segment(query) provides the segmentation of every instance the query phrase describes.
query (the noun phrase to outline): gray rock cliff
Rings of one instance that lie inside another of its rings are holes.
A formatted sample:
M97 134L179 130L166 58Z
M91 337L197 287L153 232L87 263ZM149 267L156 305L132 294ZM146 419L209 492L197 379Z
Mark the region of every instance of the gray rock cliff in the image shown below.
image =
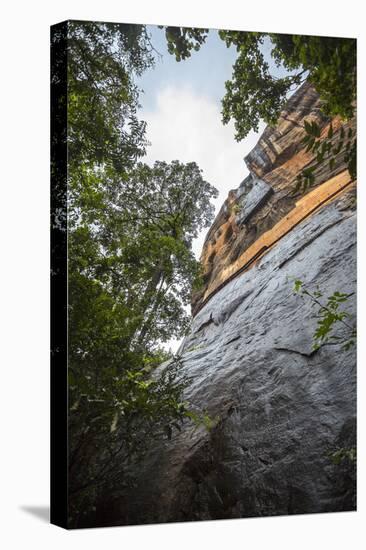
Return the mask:
M139 484L115 511L116 524L212 519L355 510L355 466L351 463L333 464L328 455L336 449L355 447L356 389L356 360L354 347L345 352L340 345L325 346L317 351L312 350L312 336L317 322L311 305L293 293L293 278L299 278L311 288L318 286L329 294L337 290L350 293L355 291L356 232L354 202L352 191L329 204L289 233L254 267L228 284L208 302L194 320L192 328L182 347L183 370L191 379L185 398L191 403L207 411L211 418L216 419L216 426L210 431L188 425L172 439L155 447L140 470ZM355 299L346 304L353 323L355 315Z
M194 318L190 332L181 346L183 372L190 380L184 397L192 406L207 412L215 425L210 430L187 423L171 440L157 443L139 468L137 483L128 494L118 495L101 513L98 523L127 524L216 519L354 510L356 506L356 482L355 463L348 459L334 465L329 455L339 449L350 449L356 446L356 347L344 351L342 342L349 337L348 328L337 329L338 343L313 350L313 336L317 323L317 308L294 292L294 279L300 279L311 291L319 287L326 297L337 291L352 294L344 306L349 314L348 323L354 326L356 319L356 231L355 186L351 184L334 198L323 203L285 234L248 269L231 280L210 297ZM255 209L256 215L268 193L268 183L262 182L263 175L254 171L238 191L244 222ZM249 159L264 171L269 153L265 151L261 157L258 145ZM286 160L300 148L295 144L287 144ZM323 171L322 182L334 176ZM268 140L273 134L268 129L263 136Z

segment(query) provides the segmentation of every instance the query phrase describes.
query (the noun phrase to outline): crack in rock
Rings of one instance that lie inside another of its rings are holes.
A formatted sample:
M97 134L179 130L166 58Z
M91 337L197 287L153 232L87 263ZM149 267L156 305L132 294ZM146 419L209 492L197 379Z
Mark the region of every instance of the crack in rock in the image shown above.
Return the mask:
M293 349L284 347L274 347L275 350L280 351L297 354L308 358L313 356L320 348L315 349L308 353Z

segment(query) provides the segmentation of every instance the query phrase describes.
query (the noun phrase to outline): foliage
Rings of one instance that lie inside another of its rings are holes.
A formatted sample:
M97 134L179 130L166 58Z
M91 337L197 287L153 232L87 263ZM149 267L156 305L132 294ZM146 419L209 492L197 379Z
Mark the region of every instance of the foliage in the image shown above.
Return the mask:
M353 448L341 448L334 451L328 455L331 461L334 465L339 465L343 462L347 460L351 462L352 463L356 462L357 456L355 447L351 447Z
M344 304L353 294L342 293L337 291L330 296L324 298L323 293L318 289L312 292L307 288L302 281L297 279L294 283L294 292L299 294L304 298L309 299L312 305L318 308L316 315L317 321L317 327L314 333L313 338L314 342L313 349L316 350L325 345L336 345L341 344L346 351L356 344L356 328L345 321L351 317L347 311L340 309L341 304ZM335 329L340 325L346 326L348 334L346 338L334 334Z
M181 400L181 394L188 381L183 378L177 379L181 367L179 358L173 358L171 362L163 371L161 375L154 378L148 376L149 361L157 365L160 359L157 355L149 357L132 357L125 353L119 364L96 365L96 369L92 370L90 364L87 365L89 375L74 366L70 370L70 410L69 427L71 435L70 442L69 467L70 482L69 491L71 497L71 520L75 520L83 508L88 513L101 491L113 491L117 486L120 490L134 480L128 472L130 464L142 459L150 441L160 437L172 437L173 430L181 425L188 414L187 404ZM141 367L140 360L145 366L145 372Z
M166 26L168 27L159 26L159 28L165 28L165 34L167 42L167 47L170 54L174 55L177 61L185 60L191 56L191 50L198 51L207 38L208 29L201 29L185 27L180 27Z
M323 101L323 109L326 114L332 116L338 115L345 120L353 117L354 113L356 93L356 39L299 35L271 34L270 37L275 46L272 55L279 66L282 62L287 70L304 70L308 72L307 78L315 87Z
M321 131L319 125L314 121L309 122L305 120L304 125L306 133L302 143L306 146L306 152L312 152L316 157L316 164L303 170L297 177L297 183L294 192L300 191L304 192L313 184L315 179L314 172L317 167L326 160L329 164L329 170L332 171L335 165L337 154L343 153L343 159L346 164L352 180L356 179L356 161L357 141L352 128L349 128L346 133L344 126L341 126L338 139L335 143L334 136L334 131L331 123L326 138L321 137Z
M145 122L138 120L138 91L133 79L153 63L152 48L144 26L76 22L69 25L68 183L69 397L70 407L69 442L70 525L79 525L83 513L90 514L101 496L132 483L130 464L142 459L151 440L158 437L171 438L184 420L206 422L206 415L197 411L193 417L182 395L186 382L180 374L181 360L164 351L162 344L185 334L190 320L184 308L189 301L191 288L200 279L200 269L192 251L192 242L201 228L208 226L214 213L210 200L218 193L203 177L195 162L186 164L157 162L151 167L137 160L143 156L146 147ZM160 367L168 359L170 366Z
M275 124L285 101L287 92L295 85L299 85L305 77L302 73L280 79L274 78L271 74L269 64L266 62L261 48L264 42L264 33L232 31L219 31L220 36L227 46L236 46L238 56L233 66L233 72L232 79L226 82L226 94L222 101L223 109L223 121L226 125L232 118L235 122L236 137L238 141L244 138L252 130L257 131L259 123L262 119L269 124Z
M208 226L214 214L214 208L210 202L211 198L217 197L218 191L202 178L201 171L194 162L183 164L178 161L174 161L168 165L166 162L156 161L153 167L140 163L136 165L124 190L123 200L127 202L129 211L137 216L140 208L147 218L153 217L155 223L160 230L177 238L184 236L186 244L190 245L201 229Z
M212 429L216 427L220 420L219 416L212 418L207 412L197 411L191 409L186 411L186 416L191 419L194 423L196 428L199 426L203 426L207 431L211 431Z
M235 203L230 206L230 214L232 214L237 215L240 211L240 205L237 203Z
M257 130L260 119L271 125L275 124L284 106L290 92L297 88L306 78L314 85L323 102L323 111L330 116L339 115L346 120L354 116L354 106L356 95L356 41L352 39L305 36L232 31L220 31L220 35L228 47L234 45L238 52L238 57L234 65L232 79L226 83L226 94L223 100L223 122L227 123L234 118L237 140L243 139L252 129ZM271 72L269 64L264 60L263 49L265 39L270 39L273 46L271 54L275 64L288 70L290 74L280 78L274 76Z
M236 138L239 141L245 138L251 130L257 131L261 120L270 125L275 125L290 94L294 91L306 80L312 83L320 96L324 113L330 116L338 115L345 120L351 119L355 113L356 91L356 39L221 30L218 34L228 47L234 46L239 54L233 66L232 78L225 83L226 93L222 101L222 114L224 125L231 120L235 122ZM194 46L188 42L182 46L179 29L169 37L169 52L175 54L178 61L189 56L192 49L197 50L206 38L207 30L192 29L196 42ZM353 180L356 176L356 141L354 140L344 145L345 160ZM271 55L274 67L285 69L287 74L281 77L277 77L273 68L265 59L264 51L267 44L272 44ZM304 170L298 181L299 186L306 187L312 183L314 166ZM330 152L328 140L323 143L320 139L313 142L314 152L324 155ZM305 144L308 148L313 137L321 138L311 133L312 127ZM338 145L342 149L343 143Z
M173 337L180 338L187 328L189 319L183 307L189 303L191 288L200 276L200 268L191 249L192 242L200 228L207 226L213 214L210 198L216 195L216 190L202 178L200 171L195 163L183 164L175 161L170 164L157 161L153 168L141 163L137 164L123 184L116 182L102 184L99 177L92 176L91 191L86 182L77 195L77 228L70 239L71 251L74 243L82 254L87 253L86 259L75 256L79 263L72 270L78 272L85 268L88 275L102 282L112 292L114 301L121 300L132 314L128 316L129 344L135 347L142 345L149 349L158 341L165 342Z
M144 154L147 143L145 139L145 123L138 120L137 114L138 104L138 89L133 80L133 75L139 75L153 64L152 50L145 27L137 25L70 21L68 25L68 152L70 166L74 168L82 162L89 167L104 164L122 174L135 162L136 158Z

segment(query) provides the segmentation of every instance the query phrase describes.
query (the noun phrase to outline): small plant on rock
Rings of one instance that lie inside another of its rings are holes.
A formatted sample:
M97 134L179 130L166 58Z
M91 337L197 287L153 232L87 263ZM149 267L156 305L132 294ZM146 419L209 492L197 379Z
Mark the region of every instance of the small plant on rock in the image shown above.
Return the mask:
M350 313L341 308L354 293L347 294L336 291L330 296L324 297L323 293L318 289L312 292L307 288L301 280L298 279L294 281L294 292L298 294L304 299L310 300L313 306L318 308L316 315L317 321L317 327L313 335L313 349L316 350L325 345L333 345L342 344L343 349L347 350L356 344L356 327L349 323ZM346 338L333 334L334 331L340 324L347 328L348 334Z

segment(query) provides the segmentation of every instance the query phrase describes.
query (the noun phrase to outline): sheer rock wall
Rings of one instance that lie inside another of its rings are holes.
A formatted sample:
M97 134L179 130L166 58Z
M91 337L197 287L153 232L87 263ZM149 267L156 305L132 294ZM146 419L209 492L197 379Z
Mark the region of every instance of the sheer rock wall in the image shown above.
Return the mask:
M293 292L294 279L300 279L313 291L319 286L326 296L338 291L351 294L356 292L356 236L355 185L351 186L324 204L285 235L246 271L226 284L199 309L202 294L195 297L194 306L196 312L190 332L181 346L183 373L191 379L184 398L194 407L206 411L214 423L214 428L195 427L189 422L168 441L156 443L143 464L138 467L137 483L128 494L117 494L107 507L98 509L99 523L108 525L263 516L286 514L355 510L355 464L348 460L335 465L328 456L339 448L354 448L356 435L356 356L354 346L345 352L341 343L349 337L348 329L343 326L336 333L340 338L337 344L313 350L313 335L317 324L316 308ZM327 133L329 122L319 111L319 99L310 86L306 84L290 101L276 128L267 128L246 160L251 173L235 191L231 191L207 236L201 259L206 269L206 288L261 235L290 213L299 199L292 191L296 175L313 160L310 154L303 153L303 118L314 118ZM345 170L342 158L338 158L332 172L327 162L319 169L313 189ZM355 323L356 301L354 293L346 304L350 325Z

